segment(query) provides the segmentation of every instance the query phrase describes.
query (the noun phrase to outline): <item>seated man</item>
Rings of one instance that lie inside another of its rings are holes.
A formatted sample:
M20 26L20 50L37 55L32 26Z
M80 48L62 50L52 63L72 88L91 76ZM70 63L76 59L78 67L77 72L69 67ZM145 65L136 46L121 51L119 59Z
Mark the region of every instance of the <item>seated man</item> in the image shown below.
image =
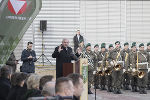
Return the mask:
M45 83L44 87L43 85L42 95L46 97L49 96L55 96L55 81L50 81L46 83Z
M83 78L80 74L76 73L72 73L74 74L69 74L68 77L71 78L74 86L74 95L73 100L80 100L80 97L84 89L83 86Z
M62 98L68 96L69 98L69 96L72 97L73 97L74 89L73 84L71 79L66 77L61 77L57 79L56 82L55 86L56 96L61 96L62 99L58 99L61 100L65 100ZM67 100L69 100L68 98ZM72 100L71 98L70 100Z
M53 76L51 75L45 75L41 77L39 85L39 89L42 90L44 85L48 82L53 81L55 81Z

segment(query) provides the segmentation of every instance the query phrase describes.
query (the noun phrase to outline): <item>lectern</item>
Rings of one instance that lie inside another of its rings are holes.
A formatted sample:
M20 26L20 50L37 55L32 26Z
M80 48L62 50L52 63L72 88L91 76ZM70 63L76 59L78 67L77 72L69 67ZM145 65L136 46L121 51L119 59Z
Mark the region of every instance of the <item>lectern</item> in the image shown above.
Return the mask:
M87 58L82 58L80 59L74 63L64 63L63 66L63 76L66 76L71 73L81 73L79 74L83 76L84 87L84 90L80 98L80 100L88 100L88 62Z

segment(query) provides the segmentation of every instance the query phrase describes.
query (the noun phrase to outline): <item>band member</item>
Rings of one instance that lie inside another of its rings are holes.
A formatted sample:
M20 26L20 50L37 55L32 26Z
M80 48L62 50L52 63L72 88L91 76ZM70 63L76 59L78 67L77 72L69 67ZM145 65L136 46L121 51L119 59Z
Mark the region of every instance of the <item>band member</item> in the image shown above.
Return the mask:
M107 92L112 92L113 91L112 82L112 68L109 63L108 58L110 53L113 49L113 45L111 43L109 46L108 53L107 51L103 60L103 68L105 68L105 72L106 82L107 88Z
M148 44L147 42L147 47L146 52L148 53L149 57L150 60L150 41ZM150 72L148 72L148 80L147 89L150 90ZM149 64L149 69L150 67L150 62L148 62Z
M110 44L109 46L109 50L108 51L110 52L114 49L113 44Z
M34 61L35 63L37 59L36 58L36 54L34 50L32 50L32 45L33 43L32 42L28 42L27 45L27 49L24 49L21 56L21 61L23 61L23 63L21 67L20 68L21 73L22 72L31 73L35 73L35 68Z
M147 94L146 88L148 77L148 73L147 75L148 69L149 55L148 54L145 50L144 52L144 45L142 42L139 46L139 51L136 53L135 57L135 61L138 73L138 85L140 94Z
M88 60L88 94L93 94L90 89L92 84L93 84L94 81L93 78L94 80L93 73L96 69L94 65L95 56L93 52L91 50L91 45L89 42L86 46L86 51L83 52L81 56L81 58L87 58Z
M122 58L120 52L120 43L121 42L117 41L115 43L115 49L110 52L108 59L110 63L113 68L112 72L113 90L114 94L121 94L121 90L119 89L121 89L122 77L123 72L122 67L123 66L121 62L118 66L119 61L123 62L122 61Z
M123 78L123 89L126 90L130 90L129 86L130 84L130 70L129 65L130 67L129 60L129 51L130 53L129 47L129 43L127 42L125 43L124 44L124 48L121 52L122 59L124 62L124 67L123 71L124 69Z
M95 56L94 65L97 70L99 66L98 61L99 63L99 45L97 43L94 47L94 54ZM95 84L94 88L99 89L100 89L99 84L100 84L99 81L99 74L98 73L96 74L94 80L95 78Z
M76 34L73 39L74 45L74 51L76 54L76 51L79 46L80 41L83 41L84 43L84 39L82 35L80 35L80 30L77 30Z
M135 56L137 52L136 44L137 43L133 42L131 48L129 55L129 61L131 70L132 68L131 77L131 82L132 92L138 92L138 87L137 89L138 85L138 77L136 71L135 73L136 66L135 62L134 59L135 61Z
M102 62L104 58L107 51L106 50L106 45L107 44L103 43L101 45L101 50L99 54L99 63L100 69L103 73L104 71L104 70ZM104 74L102 74L99 76L100 82L100 86L101 90L106 90L106 78Z
M56 47L55 50L52 55L53 58L56 58L56 78L62 77L63 75L63 63L71 63L71 60L77 60L77 57L74 55L71 47L69 47L69 40L68 39L64 39L63 38L62 43L61 45Z
M85 51L85 46L83 40L80 40L79 46L76 50L76 51L75 55L79 58L81 54L81 53Z

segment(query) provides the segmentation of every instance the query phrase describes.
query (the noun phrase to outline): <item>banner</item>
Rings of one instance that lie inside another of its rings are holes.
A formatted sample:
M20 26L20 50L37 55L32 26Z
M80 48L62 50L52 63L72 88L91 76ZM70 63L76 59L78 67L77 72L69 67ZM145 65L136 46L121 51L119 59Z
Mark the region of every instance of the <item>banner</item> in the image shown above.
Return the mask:
M35 18L39 12L42 6L42 0L0 0L0 59L0 64L5 64L5 63L13 50L14 50L21 39Z
M83 77L84 86L84 90L80 98L80 100L88 100L88 59L84 58L81 58L80 61L80 67L81 65L80 69L80 73Z

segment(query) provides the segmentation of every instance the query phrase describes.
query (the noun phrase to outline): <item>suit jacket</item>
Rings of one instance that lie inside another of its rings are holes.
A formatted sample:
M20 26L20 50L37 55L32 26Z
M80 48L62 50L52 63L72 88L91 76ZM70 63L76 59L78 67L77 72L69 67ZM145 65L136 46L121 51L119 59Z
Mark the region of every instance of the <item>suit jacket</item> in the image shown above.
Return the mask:
M7 97L11 87L11 84L9 79L0 77L0 100L6 100Z
M79 46L79 43L82 39L84 42L83 36L80 35L79 40L78 39L77 34L76 34L73 39L74 45L74 51L76 54L76 50Z
M55 48L55 50L52 55L53 58L56 58L56 77L59 78L57 77L62 77L63 75L63 63L71 63L71 60L77 60L77 57L73 54L72 49L71 47L67 47L67 51L66 48L62 47L63 50L59 52L58 53L59 46Z
M27 90L28 89L23 87L17 86L13 86L10 90L10 91L8 95L7 100L21 100L22 97Z
M30 50L24 49L21 56L21 61L23 61L22 67L20 69L21 72L32 73L36 72L35 71L35 67L34 63L37 59L36 60L36 55L34 50L28 51ZM30 55L35 58L32 59L28 59L28 58Z

